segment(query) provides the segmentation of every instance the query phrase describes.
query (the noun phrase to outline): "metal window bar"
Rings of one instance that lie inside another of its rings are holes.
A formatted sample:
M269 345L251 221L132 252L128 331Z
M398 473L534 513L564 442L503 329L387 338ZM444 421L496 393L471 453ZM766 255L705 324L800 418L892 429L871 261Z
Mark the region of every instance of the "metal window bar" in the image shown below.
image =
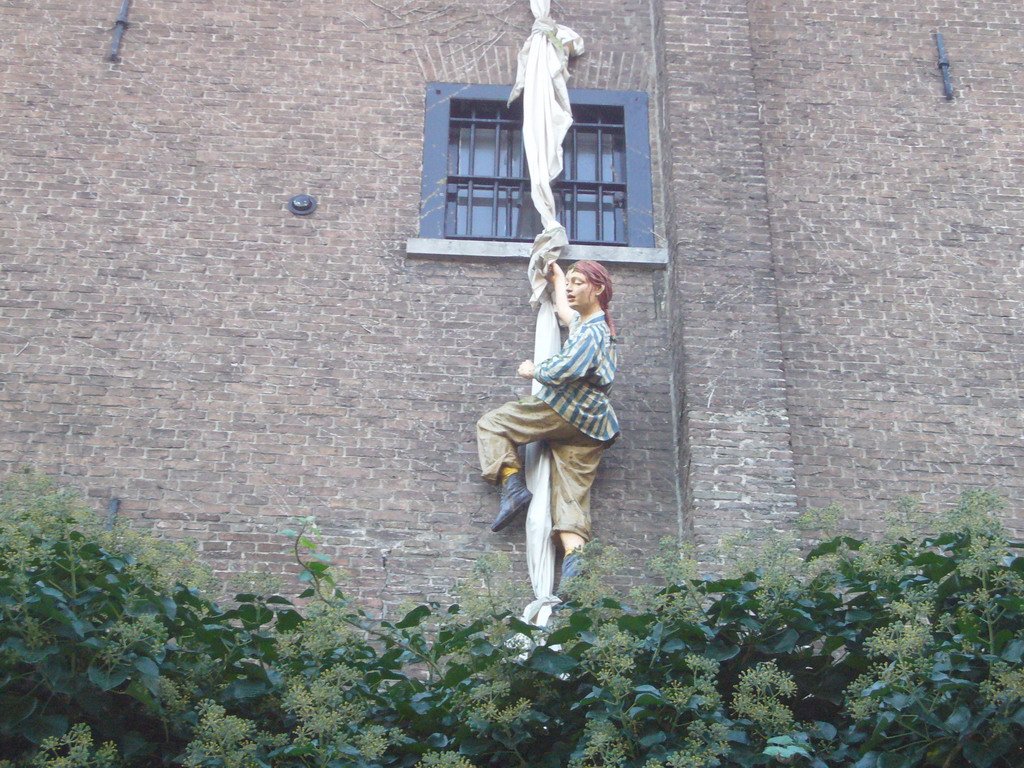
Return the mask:
M502 107L491 112L472 104L452 117L450 130L448 202L446 206L446 236L479 237L502 240L521 240L517 235L516 215L529 200L529 179L512 173L524 166L519 125ZM624 217L619 201L626 193L626 186L614 177L618 172L612 159L613 178L606 177L606 137L621 138L624 130L623 121L598 112L584 115L572 128L565 146L567 161L563 178L556 182L555 191L571 239L582 242L625 243ZM493 131L493 161L490 169L493 175L478 175L477 156L481 148L481 131ZM579 181L581 137L584 133L592 134L595 144L587 153L594 165L594 180ZM586 214L594 220L586 233L580 232L582 195L593 196L593 209ZM490 205L489 232L482 232L476 224L479 218L473 213L486 205ZM490 193L483 205L476 196L485 189ZM468 127L468 147L460 144ZM468 168L459 167L464 153ZM612 221L606 222L609 213Z
M493 236L499 236L499 213L500 207L498 182L495 180L492 184L493 201L491 205L491 232Z
M501 122L496 122L494 129L495 133L494 138L494 151L493 174L496 178L502 175L500 171L500 154L501 126Z
M579 196L575 187L572 188L571 197L572 203L570 217L572 224L573 237L576 239L581 239L578 223L578 204Z
M448 189L446 237L472 237L511 241L529 239L517 236L517 216L521 214L521 207L528 198L527 180L523 179L476 177L451 177ZM625 243L624 213L618 197L624 194L624 185L613 183L565 182L553 188L560 215L573 240L582 243Z
M578 138L579 132L570 128L570 135L572 151L571 165L570 166L573 180L579 178L578 165Z

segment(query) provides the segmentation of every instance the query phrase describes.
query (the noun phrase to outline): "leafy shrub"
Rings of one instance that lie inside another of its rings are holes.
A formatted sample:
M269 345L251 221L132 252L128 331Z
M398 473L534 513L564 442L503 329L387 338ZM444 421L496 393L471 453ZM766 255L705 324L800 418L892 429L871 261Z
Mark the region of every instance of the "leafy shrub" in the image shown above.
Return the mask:
M285 597L244 594L222 609L199 588L194 561L143 535L105 531L74 496L35 475L14 475L0 489L0 750L22 766L115 766L413 768L551 767L588 768L748 768L786 764L819 768L1018 768L1024 761L1024 564L996 521L1001 502L989 493L969 493L924 536L912 536L905 520L920 511L905 503L889 535L875 542L834 535L801 556L795 538L780 536L732 552L735 569L711 580L699 578L696 560L667 543L651 563L667 586L638 588L626 598L607 587L620 565L616 551L589 545L584 573L573 585L574 601L547 631L525 624L509 613L511 584L493 562L480 563L474 588L452 606L415 605L397 622L374 620L339 590L309 519L288 532L308 586L301 612Z

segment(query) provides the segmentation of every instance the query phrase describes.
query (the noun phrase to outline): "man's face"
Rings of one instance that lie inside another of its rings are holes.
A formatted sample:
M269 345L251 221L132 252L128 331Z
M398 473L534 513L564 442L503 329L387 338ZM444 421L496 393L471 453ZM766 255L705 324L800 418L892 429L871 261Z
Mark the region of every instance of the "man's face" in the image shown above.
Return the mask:
M569 271L566 277L566 287L568 304L573 309L585 316L600 308L598 297L603 290L603 286L599 287L590 282L583 274L575 271Z

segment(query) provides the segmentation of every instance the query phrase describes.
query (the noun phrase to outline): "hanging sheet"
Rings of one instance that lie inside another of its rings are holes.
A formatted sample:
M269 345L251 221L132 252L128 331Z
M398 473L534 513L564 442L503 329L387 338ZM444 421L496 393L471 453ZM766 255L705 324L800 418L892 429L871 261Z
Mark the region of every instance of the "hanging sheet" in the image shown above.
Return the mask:
M558 352L561 345L555 310L544 275L548 266L568 244L566 230L557 220L551 182L561 172L563 165L562 143L572 123L571 111L566 84L568 57L583 53L583 39L571 29L557 24L550 18L550 0L531 0L530 4L535 20L531 33L519 54L516 81L509 99L509 105L522 94L524 118L523 138L531 182L531 199L541 218L543 229L533 243L527 274L530 287L530 302L537 310L533 361L540 362ZM559 602L553 593L555 549L551 536L550 489L550 451L542 444L532 443L526 449L526 481L534 495L526 519L526 541L528 570L535 598L524 610L523 620L543 626L548 623L552 606ZM535 395L540 385L535 381L533 391Z

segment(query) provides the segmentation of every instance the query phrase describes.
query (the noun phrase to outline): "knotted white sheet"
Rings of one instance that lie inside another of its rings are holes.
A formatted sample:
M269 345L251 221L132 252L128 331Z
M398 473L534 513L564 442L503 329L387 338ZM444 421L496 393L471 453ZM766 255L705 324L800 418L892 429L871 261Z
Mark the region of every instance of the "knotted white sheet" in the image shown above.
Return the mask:
M560 335L554 306L544 277L548 264L557 259L568 243L566 230L557 220L550 182L561 173L563 165L562 143L572 123L571 111L566 84L568 57L583 53L583 39L573 30L555 23L550 17L550 0L531 0L530 4L535 20L531 33L519 54L516 82L508 101L510 105L522 93L524 114L523 139L531 181L531 199L541 218L543 230L534 240L527 275L531 289L530 302L537 310L533 361L541 362L561 350ZM552 606L560 601L553 595L555 548L551 537L552 529L550 506L550 451L542 443L531 443L526 450L526 482L533 495L526 522L526 542L528 570L535 598L524 610L523 620L543 626L548 623ZM539 382L533 382L533 394L539 390Z

